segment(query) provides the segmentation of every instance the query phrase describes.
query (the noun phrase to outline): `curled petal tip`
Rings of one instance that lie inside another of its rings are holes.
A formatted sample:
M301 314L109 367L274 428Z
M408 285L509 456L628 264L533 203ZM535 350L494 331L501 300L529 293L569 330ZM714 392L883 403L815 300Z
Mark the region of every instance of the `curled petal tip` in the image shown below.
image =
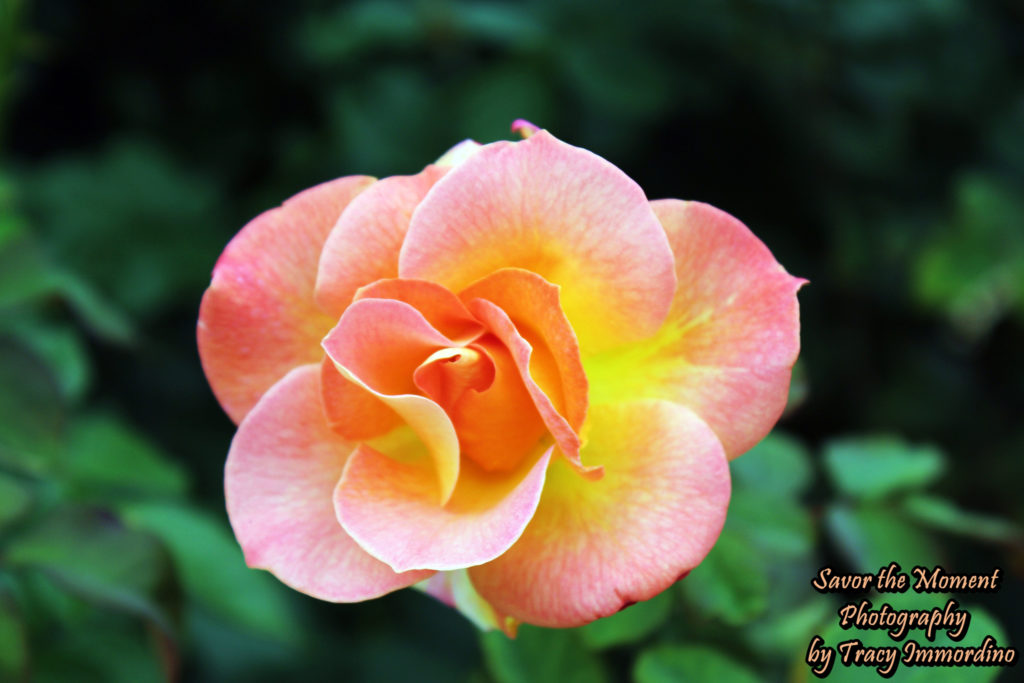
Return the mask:
M524 119L515 119L511 125L511 131L520 135L523 139L527 139L540 130L540 127Z

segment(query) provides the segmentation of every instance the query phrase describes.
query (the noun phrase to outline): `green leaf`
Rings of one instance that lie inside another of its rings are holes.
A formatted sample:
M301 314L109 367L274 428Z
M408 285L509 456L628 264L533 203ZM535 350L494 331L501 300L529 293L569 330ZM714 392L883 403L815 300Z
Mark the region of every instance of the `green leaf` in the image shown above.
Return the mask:
M770 586L762 555L758 553L751 553L749 545L744 537L735 531L724 530L714 547L701 564L690 572L680 585L688 600L704 613L732 625L744 624L767 610Z
M718 683L757 683L760 679L750 670L717 651L703 646L686 646L662 645L643 652L637 660L634 669L633 677L636 683L678 683L684 681L714 681Z
M56 512L40 524L13 539L6 551L6 562L12 566L39 570L70 592L90 602L144 618L158 625L167 633L171 632L171 618L163 604L170 595L169 559L159 541L149 534L124 528L118 521L101 512L82 508L66 508Z
M484 659L489 671L498 683L599 683L609 679L600 659L584 647L577 632L572 630L554 630L522 625L515 639L510 639L499 631L484 632L480 636Z
M0 416L0 463L18 471L37 474L51 469L60 452L60 442L64 426L64 406L56 380L38 357L10 338L0 337Z
M835 440L826 445L824 454L826 470L839 490L847 496L867 500L875 500L897 492L926 487L939 478L945 470L945 461L941 452L929 446L913 447L894 437L878 436Z
M872 573L894 561L907 569L916 565L933 566L941 561L934 543L928 535L900 515L899 510L879 507L854 507L843 504L834 504L826 510L825 525L838 549L859 572Z
M123 510L124 520L133 527L151 532L163 540L170 550L187 594L205 606L210 612L236 626L285 642L293 640L298 628L288 604L286 590L266 573L249 569L237 544L224 521L197 509L167 503L141 502L127 505Z
M91 369L87 352L80 334L70 325L57 325L45 322L30 314L11 316L8 321L0 321L0 325L28 349L44 361L57 382L62 396L66 401L71 402L81 398L88 386L91 379Z
M994 542L1020 542L1024 535L1020 527L1006 520L977 513L962 510L952 502L935 496L917 495L908 497L902 502L903 509L909 518L921 524L937 530Z
M151 443L113 415L94 414L76 420L71 426L68 443L68 458L66 464L66 474L70 480L87 498L97 494L104 500L115 494L134 493L175 496L184 494L187 484L183 470L164 455Z
M25 680L28 651L28 646L25 628L15 604L5 593L0 592L0 679L13 681Z
M580 628L579 631L585 645L593 649L601 649L636 642L650 635L666 620L671 612L673 591L667 590L651 599L634 604L613 615L597 620Z
M111 623L97 615L86 628L64 629L47 637L33 654L33 680L42 683L165 683L169 680L162 660L160 635L152 630L146 631L137 625Z
M789 498L800 494L809 484L813 475L810 459L807 449L795 438L775 431L766 437L747 453L730 463L734 486L756 490L776 495L781 498Z
M0 532L9 524L15 521L23 515L31 505L32 497L26 485L20 480L0 472Z

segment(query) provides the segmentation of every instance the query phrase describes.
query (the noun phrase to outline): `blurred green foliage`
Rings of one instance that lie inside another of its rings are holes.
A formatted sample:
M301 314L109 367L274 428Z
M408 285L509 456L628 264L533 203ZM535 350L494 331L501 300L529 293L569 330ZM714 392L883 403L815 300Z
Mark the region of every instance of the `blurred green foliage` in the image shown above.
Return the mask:
M987 632L1019 647L1024 633L1023 519L1024 428L1024 13L1012 0L768 0L611 2L452 0L197 4L0 0L0 680L76 681L385 680L543 681L812 680L803 658L813 633L836 644L838 596L821 596L809 586L819 567L871 572L892 561L980 572L1003 566L1007 578L999 594L971 596L971 643ZM722 537L705 562L669 592L577 630L553 631L523 626L517 639L486 633L414 590L366 604L334 606L309 599L246 567L223 514L222 466L233 430L207 389L193 344L197 303L221 248L247 219L303 188L337 175L411 173L463 138L498 139L522 116L619 164L653 196L709 200L745 220L789 269L813 282L801 294L804 349L783 428L733 464L734 496ZM999 670L958 669L939 672L951 680L992 681ZM934 670L901 670L895 680L942 680ZM835 681L876 675L836 666Z

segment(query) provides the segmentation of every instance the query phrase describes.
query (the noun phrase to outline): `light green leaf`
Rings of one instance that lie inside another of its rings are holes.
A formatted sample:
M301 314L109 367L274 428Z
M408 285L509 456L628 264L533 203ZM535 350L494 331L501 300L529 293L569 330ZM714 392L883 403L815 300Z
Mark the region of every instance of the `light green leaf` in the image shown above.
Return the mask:
M484 632L480 636L485 662L489 671L498 683L599 683L610 680L598 657L584 647L577 632L570 630L554 630L522 625L515 639L510 639L499 631Z
M938 497L924 495L908 496L903 502L902 506L908 517L921 524L937 530L995 542L1020 542L1024 535L1020 527L1008 521L986 515L962 510L952 502Z
M6 561L11 566L36 569L43 572L68 591L94 604L108 607L150 620L168 633L172 631L171 620L161 601L169 587L169 558L156 538L149 534L124 528L119 522L100 512L82 508L68 508L56 512L43 522L13 539L7 548Z
M23 515L31 505L32 497L26 485L20 480L0 472L0 530Z
M265 573L249 569L237 544L224 521L200 510L170 503L140 502L126 505L123 509L124 519L130 526L151 532L164 541L170 550L187 594L205 606L210 612L232 624L281 641L291 641L298 630L287 600L286 589Z
M835 440L826 445L824 454L826 469L838 489L847 496L868 500L875 500L897 492L926 487L939 478L945 469L945 461L941 452L929 446L912 447L896 437L877 436Z
M681 589L691 603L703 613L733 625L743 624L763 613L768 605L769 582L762 553L752 552L750 546L740 533L726 529L703 562L697 567L680 583Z
M12 681L25 680L25 676L28 653L28 644L24 625L14 602L4 593L0 591L0 680L8 680Z
M634 669L634 680L638 683L678 683L686 681L713 681L717 683L757 683L760 679L750 670L717 651L703 646L685 646L663 645L643 652L637 660Z
M666 590L652 599L634 604L613 615L597 620L580 628L579 631L585 645L593 649L601 649L636 642L650 635L668 618L672 608L673 590Z
M94 414L76 420L71 426L68 442L67 477L88 498L92 494L99 494L105 501L111 494L140 493L155 495L182 495L186 489L186 477L182 469L171 461L146 439L117 418L110 415Z
M854 507L843 504L834 504L826 510L825 525L835 545L856 570L866 573L874 573L891 562L898 562L902 567L909 568L916 565L931 566L938 564L940 559L935 545L928 535L901 516L897 510L875 507Z
M795 438L775 431L766 437L746 454L730 463L734 486L774 494L783 499L798 495L807 487L812 477L810 458L806 448Z

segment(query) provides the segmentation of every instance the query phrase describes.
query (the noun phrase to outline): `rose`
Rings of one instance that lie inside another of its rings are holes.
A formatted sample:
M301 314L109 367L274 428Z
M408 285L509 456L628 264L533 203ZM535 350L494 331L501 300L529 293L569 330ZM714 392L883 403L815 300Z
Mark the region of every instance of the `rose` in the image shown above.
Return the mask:
M239 427L228 454L225 489L230 522L250 566L269 570L285 583L314 597L339 602L365 600L416 583L481 624L512 630L519 621L557 627L583 624L658 593L696 566L713 546L724 522L730 489L727 460L747 450L770 430L784 406L799 342L797 292L803 281L789 276L763 244L736 219L705 204L672 200L649 202L635 182L598 156L523 124L524 141L460 145L418 174L378 180L354 175L313 187L248 223L223 251L201 306L197 338L204 368L218 400Z

